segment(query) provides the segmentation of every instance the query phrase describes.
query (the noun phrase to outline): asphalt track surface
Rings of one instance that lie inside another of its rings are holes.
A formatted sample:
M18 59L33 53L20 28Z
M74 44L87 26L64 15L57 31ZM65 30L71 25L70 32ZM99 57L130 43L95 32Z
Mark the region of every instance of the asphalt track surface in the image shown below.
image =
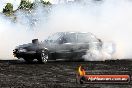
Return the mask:
M74 62L56 61L57 62L52 61L45 64L40 64L36 62L29 64L21 60L1 60L0 63L0 88L23 88L132 88L132 82L125 84L77 84L76 81L76 76L77 70L80 65L83 65L87 70L87 74L127 74L132 75L132 61L130 60L122 60L104 61L97 61L79 62Z

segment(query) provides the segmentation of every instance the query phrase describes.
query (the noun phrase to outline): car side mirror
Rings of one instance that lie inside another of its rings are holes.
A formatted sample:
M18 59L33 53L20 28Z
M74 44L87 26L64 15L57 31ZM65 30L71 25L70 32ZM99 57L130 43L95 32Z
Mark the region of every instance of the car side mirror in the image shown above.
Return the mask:
M53 40L49 40L50 43L54 41Z
M48 42L48 40L43 40L46 42Z
M62 39L59 39L58 43L60 44L64 44L63 43Z

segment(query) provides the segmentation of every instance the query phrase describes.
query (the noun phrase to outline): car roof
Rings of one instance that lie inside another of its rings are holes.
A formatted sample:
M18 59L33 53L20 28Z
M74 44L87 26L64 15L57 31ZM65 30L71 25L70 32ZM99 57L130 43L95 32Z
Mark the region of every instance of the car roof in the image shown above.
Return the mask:
M79 34L88 34L92 35L92 33L88 32L76 32L72 31L70 32L57 32L57 33L70 34L74 33Z

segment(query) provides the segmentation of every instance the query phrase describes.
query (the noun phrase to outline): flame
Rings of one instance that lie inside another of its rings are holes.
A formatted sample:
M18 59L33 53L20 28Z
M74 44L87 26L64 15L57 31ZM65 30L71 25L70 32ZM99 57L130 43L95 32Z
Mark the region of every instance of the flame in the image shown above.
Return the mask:
M84 76L86 73L83 67L82 69L82 66L79 66L78 71L78 72L80 76Z

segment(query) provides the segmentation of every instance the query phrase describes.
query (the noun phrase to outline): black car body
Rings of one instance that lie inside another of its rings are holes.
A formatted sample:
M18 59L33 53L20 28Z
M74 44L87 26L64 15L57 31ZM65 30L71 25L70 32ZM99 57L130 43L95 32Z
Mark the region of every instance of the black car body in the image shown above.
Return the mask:
M82 56L85 55L87 50L91 48L101 49L102 45L102 44L101 40L97 38L91 33L75 32L58 32L50 36L42 42L38 42L38 39L36 39L32 40L32 43L20 45L13 50L13 53L15 57L20 58L24 58L27 62L31 62L35 59L36 59L41 62L48 62L46 61L51 59L55 60L58 59L75 60L83 60Z

